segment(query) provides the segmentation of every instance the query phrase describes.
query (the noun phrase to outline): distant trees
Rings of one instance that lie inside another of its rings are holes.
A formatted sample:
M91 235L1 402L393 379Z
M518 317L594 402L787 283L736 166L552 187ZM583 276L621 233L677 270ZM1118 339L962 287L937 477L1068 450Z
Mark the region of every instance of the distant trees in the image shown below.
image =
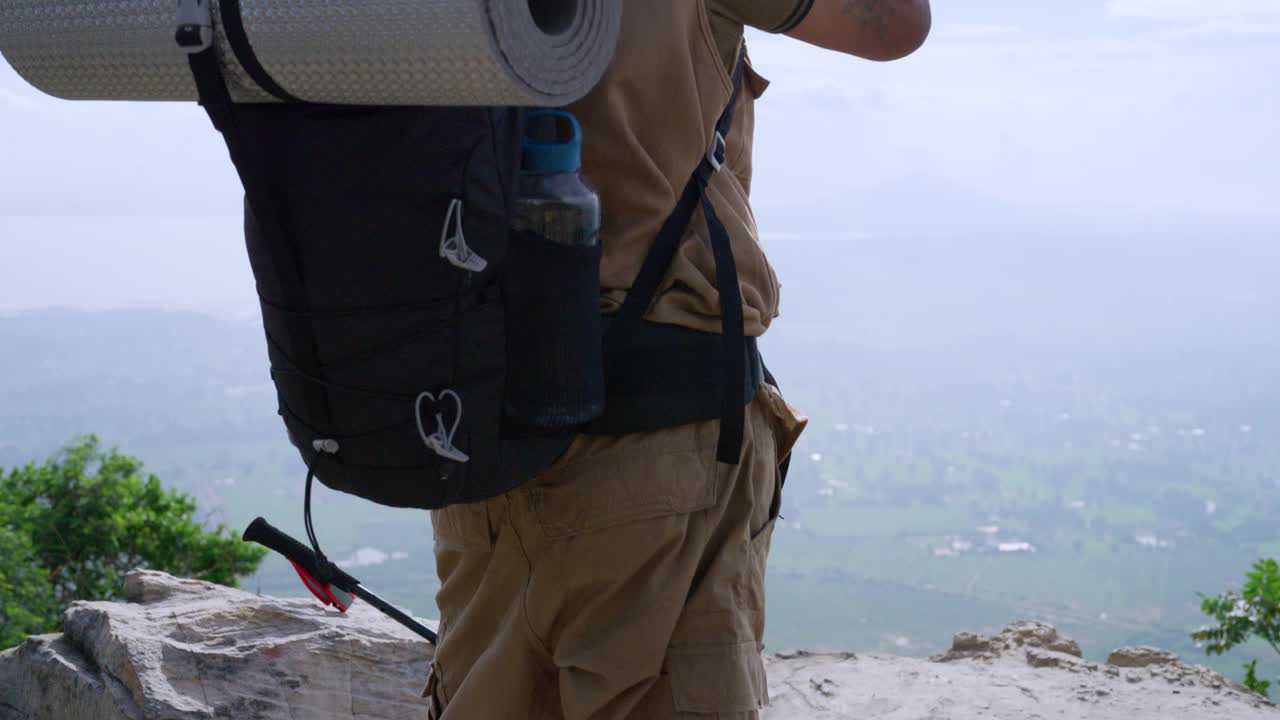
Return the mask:
M1231 591L1215 597L1203 597L1202 610L1217 623L1193 633L1192 639L1205 644L1207 653L1220 655L1255 638L1267 643L1280 654L1280 566L1275 559L1263 559L1254 564L1241 591ZM1266 696L1272 682L1257 678L1257 659L1244 666L1246 672L1245 685L1251 689Z
M80 437L40 465L34 463L0 474L0 649L16 644L30 634L57 630L61 611L77 600L114 600L122 596L124 575L133 568L144 567L235 587L238 578L253 573L266 554L266 550L240 541L221 526L209 531L194 517L196 506L190 496L164 488L157 476L144 474L142 460L102 449L96 436Z

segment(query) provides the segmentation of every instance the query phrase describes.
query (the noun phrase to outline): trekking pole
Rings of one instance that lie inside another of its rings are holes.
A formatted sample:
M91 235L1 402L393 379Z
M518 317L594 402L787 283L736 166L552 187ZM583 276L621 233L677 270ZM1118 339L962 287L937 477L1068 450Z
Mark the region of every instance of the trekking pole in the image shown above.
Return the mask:
M362 586L358 580L336 566L328 568L329 583L321 583L316 578L326 576L317 565L314 551L270 524L263 518L259 517L253 521L244 533L242 539L247 542L255 542L275 551L291 561L310 591L326 605L334 605L344 612L351 604L335 597L330 586L336 587L352 596L359 597L395 621L424 638L434 645L438 639L437 634L397 608Z

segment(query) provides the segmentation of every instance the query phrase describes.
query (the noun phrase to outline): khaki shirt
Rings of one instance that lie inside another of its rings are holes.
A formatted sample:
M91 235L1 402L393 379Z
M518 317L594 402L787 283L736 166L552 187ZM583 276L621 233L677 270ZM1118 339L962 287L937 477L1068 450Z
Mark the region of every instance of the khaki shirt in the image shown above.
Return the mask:
M713 142L715 124L732 95L730 70L742 41L744 24L775 32L787 30L801 19L813 0L623 0L622 32L615 58L604 79L591 94L570 108L584 125L584 173L601 195L603 210L602 310L613 313L620 306L659 231L695 169ZM727 162L710 183L709 194L731 238L744 305L746 334L761 336L779 312L780 284L762 249L749 200L755 104L769 83L748 67L733 129L727 140ZM646 318L719 334L721 326L715 267L704 216L698 212Z

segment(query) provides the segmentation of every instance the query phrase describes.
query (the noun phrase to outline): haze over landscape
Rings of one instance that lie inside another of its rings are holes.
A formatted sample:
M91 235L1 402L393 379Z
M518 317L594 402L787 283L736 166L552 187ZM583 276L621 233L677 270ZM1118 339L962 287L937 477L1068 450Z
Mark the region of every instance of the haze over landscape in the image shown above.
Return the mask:
M770 646L934 652L958 630L991 630L1022 616L1055 622L1093 651L1147 641L1201 660L1187 634L1203 623L1196 592L1215 593L1237 582L1258 555L1280 556L1280 283L1280 141L1280 96L1266 88L1280 73L1280 5L1263 0L1203 3L1176 0L1093 0L1056 7L992 0L937 7L935 37L920 55L889 66L832 59L779 38L751 34L754 61L774 83L761 101L753 193L763 240L784 286L782 314L764 341L765 353L788 398L813 420L796 453L770 567ZM240 227L238 186L216 136L195 108L63 103L39 96L0 63L0 468L43 458L77 433L94 432L198 499L209 520L240 528L259 515L300 536L303 469L278 420ZM426 515L371 506L325 491L318 496L317 527L325 545L379 592L429 617L435 583ZM302 592L285 563L273 557L246 586L275 594ZM1238 678L1235 658L1214 665Z

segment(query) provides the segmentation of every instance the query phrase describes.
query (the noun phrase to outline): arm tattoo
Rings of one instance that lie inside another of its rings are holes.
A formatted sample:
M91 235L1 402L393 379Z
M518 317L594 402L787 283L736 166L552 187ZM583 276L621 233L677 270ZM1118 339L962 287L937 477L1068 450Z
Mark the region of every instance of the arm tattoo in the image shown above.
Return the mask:
M896 0L843 0L843 15L852 17L868 31L883 39L888 37L899 12Z

